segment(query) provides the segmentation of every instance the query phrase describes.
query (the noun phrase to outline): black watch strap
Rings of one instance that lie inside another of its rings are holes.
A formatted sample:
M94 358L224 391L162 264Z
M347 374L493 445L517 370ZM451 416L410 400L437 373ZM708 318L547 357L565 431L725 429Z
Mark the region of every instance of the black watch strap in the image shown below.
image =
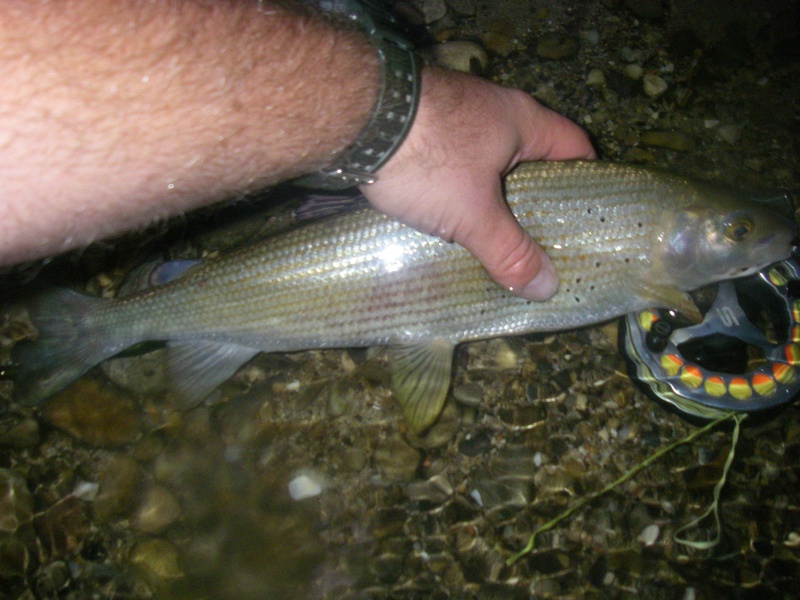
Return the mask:
M314 3L323 10L334 12L354 21L368 33L378 53L381 66L381 81L377 100L369 119L357 138L339 157L335 165L295 180L295 184L329 190L337 190L370 183L376 180L375 172L387 162L405 138L413 122L419 97L420 64L410 44L399 29L390 13L371 2L356 2L352 0L322 0Z

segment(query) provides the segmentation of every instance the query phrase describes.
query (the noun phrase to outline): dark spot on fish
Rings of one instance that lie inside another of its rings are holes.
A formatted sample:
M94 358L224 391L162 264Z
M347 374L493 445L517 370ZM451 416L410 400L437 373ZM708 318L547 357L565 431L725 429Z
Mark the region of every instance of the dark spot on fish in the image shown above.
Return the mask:
M581 282L581 278L579 277L577 278L576 278L575 282L576 284L580 284Z
M642 226L643 228L643 224L642 222L638 222L637 225L637 227L641 228Z
M601 262L597 261L596 263L595 261L595 268L599 268L601 266Z
M590 291L594 291L595 290L595 286L593 285L590 286Z
M630 258L626 257L624 260L624 261L626 264L630 263Z
M575 298L576 303L580 303L581 300L580 299L578 296L573 297Z
M605 217L603 216L600 217L600 222L604 223L605 221Z

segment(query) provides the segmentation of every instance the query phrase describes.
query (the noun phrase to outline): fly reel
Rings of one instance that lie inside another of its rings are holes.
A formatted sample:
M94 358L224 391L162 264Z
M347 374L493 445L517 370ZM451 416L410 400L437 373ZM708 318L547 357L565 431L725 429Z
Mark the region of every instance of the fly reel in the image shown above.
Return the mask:
M770 266L755 275L739 280L726 281L692 294L704 318L700 324L691 323L673 310L649 309L623 317L619 340L620 348L627 361L629 374L650 396L689 417L710 420L729 412L764 413L786 406L800 393L800 264L793 258Z

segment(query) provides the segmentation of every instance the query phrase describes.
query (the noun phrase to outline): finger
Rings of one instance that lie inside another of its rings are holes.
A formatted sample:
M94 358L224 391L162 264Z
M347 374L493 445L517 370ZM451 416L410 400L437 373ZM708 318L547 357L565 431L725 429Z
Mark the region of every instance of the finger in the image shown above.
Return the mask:
M528 96L529 104L529 111L520 114L527 115L522 131L523 142L519 160L542 160L595 159L596 154L588 135L583 129L566 117L541 105Z
M490 276L500 285L518 295L533 300L545 300L553 295L558 289L558 282L553 265L543 250L538 246L518 223L502 200L499 188L492 201L484 204L484 208L478 212L470 222L473 226L455 231L454 241L465 247L484 267Z

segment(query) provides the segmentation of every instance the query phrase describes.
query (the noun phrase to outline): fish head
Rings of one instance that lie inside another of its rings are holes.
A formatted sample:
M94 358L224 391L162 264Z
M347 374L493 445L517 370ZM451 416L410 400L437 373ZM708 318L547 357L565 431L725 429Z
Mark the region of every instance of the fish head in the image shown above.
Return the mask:
M793 216L770 206L733 194L710 193L701 197L703 201L681 209L664 213L665 226L658 235L654 262L669 282L684 291L721 281L750 275L773 263L789 258L792 251L792 241L797 234L797 227Z

